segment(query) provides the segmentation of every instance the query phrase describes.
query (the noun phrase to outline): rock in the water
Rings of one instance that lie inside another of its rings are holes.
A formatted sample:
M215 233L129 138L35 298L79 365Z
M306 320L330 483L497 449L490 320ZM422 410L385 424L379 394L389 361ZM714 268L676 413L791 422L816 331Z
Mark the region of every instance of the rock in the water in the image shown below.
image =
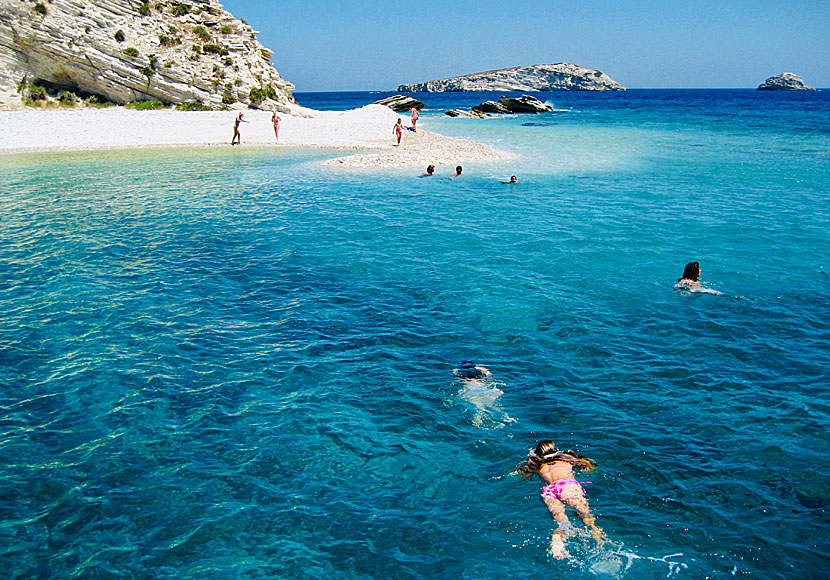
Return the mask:
M527 95L523 95L518 98L514 98L503 96L500 98L499 103L514 113L537 113L551 111L552 107L546 104L534 97Z
M376 101L375 104L385 105L396 111L408 111L412 108L420 109L426 106L421 101L404 95L395 95L390 97Z
M487 117L485 113L477 111L466 111L459 109L454 109L452 110L445 111L445 115L452 117L475 118L482 118Z
M472 108L472 112L485 113L510 114L514 113L512 111L500 102L492 101L486 101Z
M0 0L0 105L17 106L26 98L27 86L42 86L53 92L64 90L100 96L119 104L140 100L159 100L170 105L198 101L210 107L244 107L288 111L297 107L292 94L294 86L281 78L270 62L273 53L256 40L256 31L224 10L217 0L190 0L186 2L123 0L53 0L41 3Z
M776 90L780 91L785 90L816 90L812 87L805 86L803 80L800 76L793 73L785 73L787 72L770 77L762 84L758 88L757 90Z
M471 91L545 91L568 90L625 90L624 86L618 83L600 71L589 69L566 63L514 67L418 83L400 85L397 90L404 92L448 92Z
M517 98L501 96L498 102L492 101L487 101L473 108L472 112L478 116L484 116L484 113L509 114L518 113L532 113L536 114L553 110L551 106L530 95L523 95Z

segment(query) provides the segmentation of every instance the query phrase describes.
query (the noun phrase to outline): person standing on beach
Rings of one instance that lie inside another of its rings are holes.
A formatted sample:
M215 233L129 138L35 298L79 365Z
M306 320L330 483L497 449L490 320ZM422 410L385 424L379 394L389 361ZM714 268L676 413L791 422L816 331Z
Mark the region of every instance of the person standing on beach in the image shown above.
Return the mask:
M419 112L417 108L413 107L411 109L411 121L413 132L417 132L416 124L419 119Z
M243 113L240 112L237 117L235 121L234 128L234 133L231 144L232 146L237 144L241 145L241 136L239 130L239 126L241 122L248 122L243 119Z
M272 121L274 129L276 141L277 140L279 139L279 131L281 118L275 113L277 112L273 112L272 115Z
M397 135L397 146L399 146L401 141L402 134L403 128L402 124L402 120L403 119L399 118L393 129L393 134Z

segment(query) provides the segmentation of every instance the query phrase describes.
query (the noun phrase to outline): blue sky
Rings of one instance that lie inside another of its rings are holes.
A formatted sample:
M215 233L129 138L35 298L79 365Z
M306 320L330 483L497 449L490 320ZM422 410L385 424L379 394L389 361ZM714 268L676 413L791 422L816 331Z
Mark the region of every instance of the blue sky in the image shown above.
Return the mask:
M493 0L438 2L430 0L399 5L386 1L223 0L224 7L259 31L258 40L275 52L273 63L283 77L296 85L296 91L394 90L398 84L423 81L511 66L568 62L602 71L629 88L754 88L770 75L786 72L800 74L809 86L830 88L830 0L635 0L527 1L516 4Z

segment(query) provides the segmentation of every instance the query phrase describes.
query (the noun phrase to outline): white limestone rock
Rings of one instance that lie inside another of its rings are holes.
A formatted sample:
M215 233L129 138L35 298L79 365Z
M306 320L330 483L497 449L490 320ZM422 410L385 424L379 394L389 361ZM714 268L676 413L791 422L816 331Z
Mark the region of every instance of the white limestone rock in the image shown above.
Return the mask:
M800 76L793 73L786 72L768 78L764 83L759 86L757 90L770 90L781 91L804 90L816 90L812 87L805 86L803 80Z
M98 95L119 104L140 100L158 100L172 104L199 101L211 107L254 108L290 112L298 108L292 94L294 86L280 77L270 62L273 52L258 43L254 29L223 9L217 0L42 0L0 0L0 107L12 108L21 106L23 94L17 89L23 80L48 87ZM251 89L258 89L261 93L251 100Z
M607 90L625 90L624 86L618 83L600 71L589 69L566 63L546 65L520 66L418 83L400 85L397 90L401 92L451 92L474 91L537 91L582 90L590 91Z

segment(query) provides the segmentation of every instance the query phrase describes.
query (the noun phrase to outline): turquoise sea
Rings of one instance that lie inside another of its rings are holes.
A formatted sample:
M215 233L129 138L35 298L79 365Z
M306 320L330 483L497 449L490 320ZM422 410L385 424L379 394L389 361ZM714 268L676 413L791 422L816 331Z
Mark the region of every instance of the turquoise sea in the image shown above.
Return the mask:
M483 120L451 119L441 113L499 95L475 94L419 95L427 104L421 127L488 143L523 155L505 164L464 163L464 177L451 180L447 166L427 180L411 169L338 171L319 164L343 151L278 148L187 148L0 155L0 570L12 579L293 579L704 578L819 579L830 574L830 92L632 90L624 93L545 93L537 96L555 106L554 113ZM570 558L558 562L545 554L553 523L538 495L542 483L508 475L535 443L546 437L595 459L599 469L579 477L609 542L599 548L581 533L569 541ZM373 102L383 93L297 94L301 105L344 110ZM704 285L724 295L679 294L671 287L691 260L700 261ZM453 367L466 358L488 367L493 376L480 385L454 378ZM520 184L501 184L514 173Z

